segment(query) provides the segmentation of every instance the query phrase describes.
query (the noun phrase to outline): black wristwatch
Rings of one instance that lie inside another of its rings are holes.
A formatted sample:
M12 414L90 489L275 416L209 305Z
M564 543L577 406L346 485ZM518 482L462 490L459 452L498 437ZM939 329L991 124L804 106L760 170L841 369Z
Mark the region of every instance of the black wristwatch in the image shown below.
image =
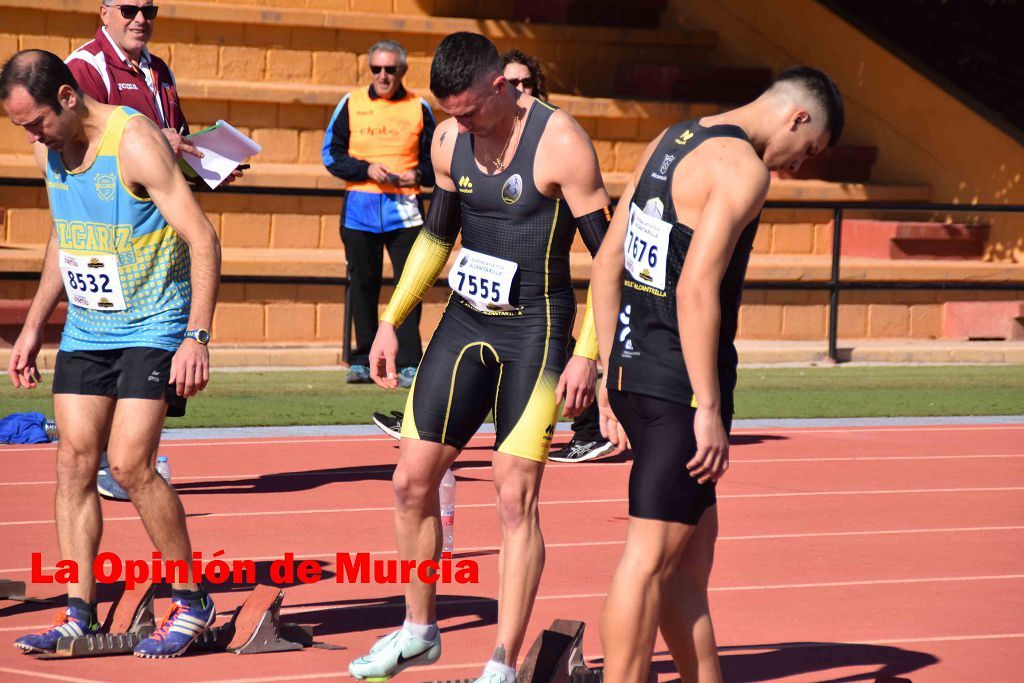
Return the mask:
M198 329L196 330L189 330L185 332L185 338L192 339L205 346L210 342L210 334L208 330L202 329Z

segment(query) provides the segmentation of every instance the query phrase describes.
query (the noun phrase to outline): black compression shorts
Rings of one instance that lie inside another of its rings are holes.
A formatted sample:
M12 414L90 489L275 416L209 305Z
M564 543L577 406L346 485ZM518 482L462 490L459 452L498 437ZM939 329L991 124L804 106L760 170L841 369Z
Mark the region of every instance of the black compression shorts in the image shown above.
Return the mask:
M496 451L542 462L546 460L557 416L556 388L567 359L567 346L574 315L574 302L570 291L563 300L552 300L547 311L542 303L537 314L512 316L488 315L471 310L454 293L425 352L408 398L402 426L402 437L447 444L461 450L476 432L490 411L495 414Z
M621 392L609 389L609 398L612 410L627 433L633 453L633 463L629 483L629 515L633 517L696 525L705 510L716 503L715 483L700 484L689 474L686 465L696 453L694 426L695 408L688 405L630 392ZM724 425L727 434L731 427L731 415L723 415Z

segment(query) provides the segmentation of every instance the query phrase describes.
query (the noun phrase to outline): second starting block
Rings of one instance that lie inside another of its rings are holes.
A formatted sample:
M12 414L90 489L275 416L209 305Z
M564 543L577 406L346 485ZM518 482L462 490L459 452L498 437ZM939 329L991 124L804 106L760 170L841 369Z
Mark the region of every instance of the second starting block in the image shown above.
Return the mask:
M591 669L586 666L582 651L582 642L586 623L579 621L556 619L551 626L540 634L529 650L516 678L517 683L603 683L603 673L602 669Z

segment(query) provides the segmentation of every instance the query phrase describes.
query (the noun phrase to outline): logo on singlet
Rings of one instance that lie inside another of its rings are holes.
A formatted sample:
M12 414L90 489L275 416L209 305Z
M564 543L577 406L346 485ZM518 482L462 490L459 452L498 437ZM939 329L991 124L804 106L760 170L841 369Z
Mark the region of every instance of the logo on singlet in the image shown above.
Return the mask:
M97 174L94 179L96 192L99 198L104 201L110 201L114 199L116 184L113 172L106 174Z
M695 135L689 131L691 130L687 130L677 138L676 138L674 142L679 145L684 145Z
M634 346L630 337L631 331L630 323L631 309L631 305L627 304L620 313L619 317L619 321L623 326L618 336L618 341L623 344L623 348L622 357L629 358L638 355L634 350Z
M523 186L523 182L520 174L514 174L505 182L502 188L501 193L502 200L507 204L514 204L521 197Z
M673 155L665 154L658 172L656 173L651 173L652 177L658 180L665 181L667 180L667 173L672 163L677 158Z
M473 186L468 176L461 176L458 182L459 191L462 193L473 193Z

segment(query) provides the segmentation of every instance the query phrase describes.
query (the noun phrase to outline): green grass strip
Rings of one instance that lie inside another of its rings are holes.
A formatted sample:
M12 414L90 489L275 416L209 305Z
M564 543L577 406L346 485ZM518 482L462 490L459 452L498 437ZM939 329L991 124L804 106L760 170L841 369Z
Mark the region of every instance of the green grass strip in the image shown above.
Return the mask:
M1024 415L1024 365L874 366L819 368L741 368L737 393L737 418L806 418L1008 415ZM169 420L167 427L208 427L369 424L371 413L404 409L407 390L388 392L371 385L344 385L345 373L336 371L214 372L213 380L204 394L189 402L187 417ZM16 390L6 382L0 388L0 417L13 412L37 411L52 416L52 400L49 390L51 376L46 375L42 386L32 391Z

